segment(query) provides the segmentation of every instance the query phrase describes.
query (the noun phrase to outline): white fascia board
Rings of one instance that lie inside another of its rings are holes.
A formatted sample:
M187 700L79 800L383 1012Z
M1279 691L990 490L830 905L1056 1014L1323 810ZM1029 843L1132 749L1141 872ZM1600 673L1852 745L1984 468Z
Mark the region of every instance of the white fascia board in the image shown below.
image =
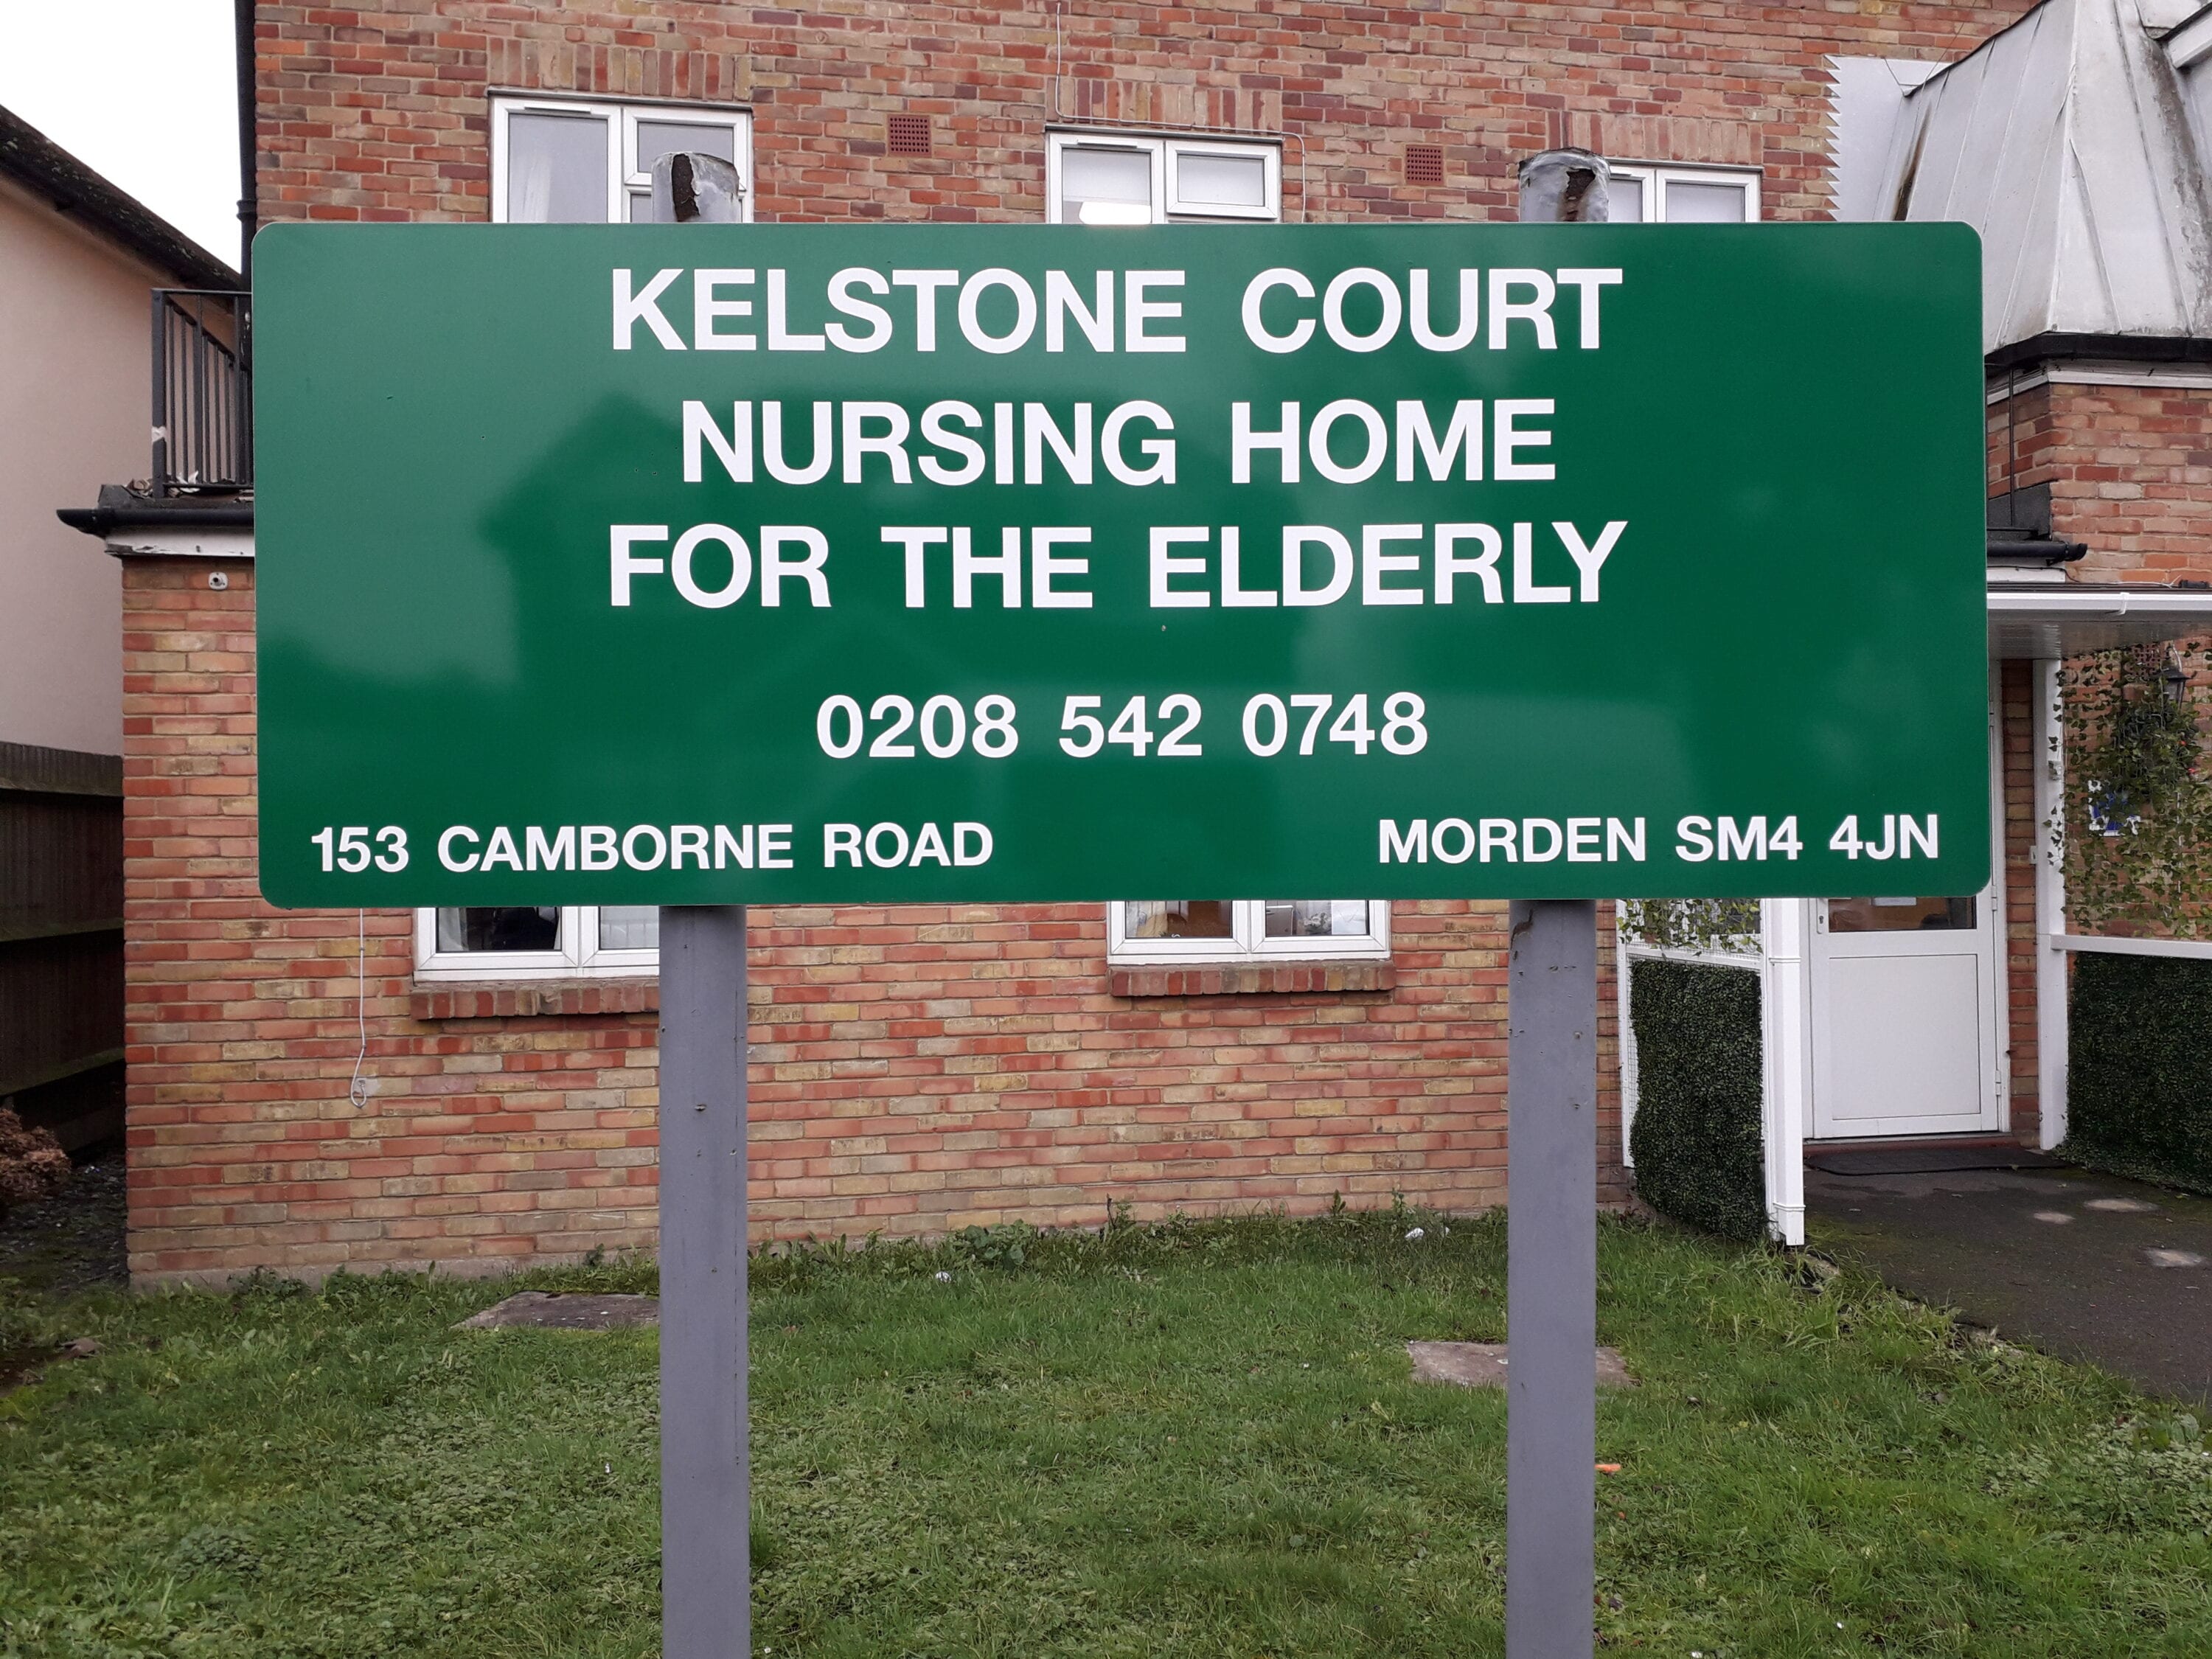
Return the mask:
M2082 591L2060 593L2044 589L2030 591L1990 589L1987 604L1991 618L2001 617L2054 620L2117 618L2130 617L2169 617L2212 629L2212 590L2180 590L2146 586L2139 591L2122 591L2107 588Z
M2084 952L2159 957L2203 960L2212 959L2212 942L2202 940L2136 937L2057 934L2049 936L2050 949L2057 952Z
M216 559L252 559L254 555L254 538L252 530L232 528L172 528L137 526L112 532L106 544L106 552L116 557L198 557Z

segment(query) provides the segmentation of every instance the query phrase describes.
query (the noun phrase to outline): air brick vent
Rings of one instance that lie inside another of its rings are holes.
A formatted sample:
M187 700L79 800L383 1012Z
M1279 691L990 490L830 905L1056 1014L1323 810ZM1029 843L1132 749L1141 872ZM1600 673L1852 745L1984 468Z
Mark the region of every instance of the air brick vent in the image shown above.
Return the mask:
M1444 178L1443 153L1441 147L1431 145L1411 145L1405 150L1405 176L1409 184L1426 185L1441 185Z
M888 118L888 153L896 155L927 156L932 153L932 130L929 117L912 114L892 114Z

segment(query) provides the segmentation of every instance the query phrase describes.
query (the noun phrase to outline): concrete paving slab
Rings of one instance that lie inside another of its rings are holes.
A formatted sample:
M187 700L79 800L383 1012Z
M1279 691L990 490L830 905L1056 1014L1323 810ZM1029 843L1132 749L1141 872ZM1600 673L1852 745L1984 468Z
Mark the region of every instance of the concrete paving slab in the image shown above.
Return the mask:
M531 1328L575 1330L601 1330L658 1326L658 1297L639 1295L552 1294L526 1291L511 1296L454 1326L456 1329Z
M1956 1308L1966 1319L2064 1358L2096 1364L2160 1395L2212 1407L2212 1201L2077 1169L1843 1176L1808 1169L1806 1191L1814 1244L1859 1259L1898 1288L1925 1302Z
M1410 1340L1406 1346L1413 1363L1413 1380L1472 1387L1504 1388L1509 1364L1506 1344ZM1636 1385L1619 1351L1601 1346L1595 1350L1596 1380L1600 1386L1632 1387Z

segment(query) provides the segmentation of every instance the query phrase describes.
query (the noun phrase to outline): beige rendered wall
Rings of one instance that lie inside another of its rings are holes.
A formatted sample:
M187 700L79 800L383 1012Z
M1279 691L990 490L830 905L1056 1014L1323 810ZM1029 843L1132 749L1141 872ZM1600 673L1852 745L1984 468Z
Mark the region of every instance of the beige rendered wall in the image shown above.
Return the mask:
M122 675L120 572L98 542L58 522L56 508L93 506L100 484L144 477L149 468L149 289L163 283L154 271L13 184L0 180L0 740L106 754L120 753Z

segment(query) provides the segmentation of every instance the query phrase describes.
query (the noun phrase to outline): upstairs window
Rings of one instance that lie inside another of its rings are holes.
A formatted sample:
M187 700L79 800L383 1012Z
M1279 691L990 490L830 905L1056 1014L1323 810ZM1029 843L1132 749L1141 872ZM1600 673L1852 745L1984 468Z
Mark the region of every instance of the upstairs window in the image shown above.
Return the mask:
M1280 220L1280 146L1271 143L1069 131L1048 135L1048 222L1099 226L1188 222L1272 222Z
M492 216L495 222L568 223L643 222L650 220L653 167L660 157L676 149L704 152L730 161L739 172L743 216L751 218L750 115L726 106L605 101L536 94L505 94L492 100Z
M1611 163L1608 204L1611 223L1729 223L1757 222L1760 212L1760 173L1756 168L1714 168L1618 161Z

